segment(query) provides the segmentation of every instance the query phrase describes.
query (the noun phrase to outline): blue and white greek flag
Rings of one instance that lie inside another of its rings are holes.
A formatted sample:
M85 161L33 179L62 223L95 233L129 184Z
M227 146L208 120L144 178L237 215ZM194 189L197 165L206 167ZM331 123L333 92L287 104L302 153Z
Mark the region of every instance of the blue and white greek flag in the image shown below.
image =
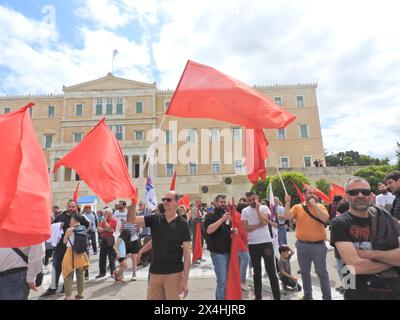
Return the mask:
M147 179L146 187L145 200L147 207L151 210L155 210L157 206L157 202L155 190L150 176L148 176Z

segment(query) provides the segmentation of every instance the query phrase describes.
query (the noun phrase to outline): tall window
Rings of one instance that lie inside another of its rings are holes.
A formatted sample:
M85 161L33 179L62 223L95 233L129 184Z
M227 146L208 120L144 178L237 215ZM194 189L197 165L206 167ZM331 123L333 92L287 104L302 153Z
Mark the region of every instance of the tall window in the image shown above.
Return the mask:
M210 138L211 142L219 142L219 129L217 128L211 128L210 131Z
M74 143L78 143L81 142L83 135L82 133L73 133L73 141Z
M240 128L233 128L233 141L241 141L242 139L242 129Z
M48 118L54 118L55 116L55 106L48 106Z
M53 143L53 139L54 135L45 135L45 149L51 148Z
M116 113L119 115L123 114L123 99L121 98L117 98L116 107Z
M303 138L309 138L309 134L308 125L306 124L300 124L299 127L300 133L300 137Z
M136 102L136 113L139 114L143 113L143 102Z
M75 115L78 116L82 116L83 114L83 104L76 104L75 107Z
M141 141L144 140L144 131L142 130L138 131L133 132L135 133L135 140Z
M29 112L31 120L33 117L33 108L29 108Z
M189 174L197 174L197 164L194 162L189 162Z
M11 112L11 108L9 107L5 107L4 110L4 114L10 113Z
M108 98L106 101L106 113L107 115L111 115L113 112L113 105L112 98Z
M103 108L102 99L97 99L96 102L96 115L102 115L103 113Z
M278 139L286 139L286 129L278 129L277 133L278 137Z
M173 142L173 137L172 133L174 133L170 130L165 130L166 134L166 144L172 144Z
M123 139L123 126L121 125L116 125L115 128L115 135L117 140L122 141Z
M297 107L300 108L304 107L304 97L302 96L297 96L296 99L297 103Z
M289 168L289 158L287 157L281 157L280 160L280 164L281 168Z
M167 176L172 176L174 171L174 167L172 163L167 163L166 166L166 172Z
M220 165L219 161L212 161L212 172L215 173L219 173L220 171Z
M274 97L275 104L279 106L282 106L282 97L278 96L276 97Z
M164 103L164 114L166 112L170 104L170 101L169 100L165 100Z
M241 160L235 160L234 163L235 168L235 172L239 173L243 172L243 161Z
M304 166L307 167L311 167L312 163L312 158L309 156L304 156Z
M188 134L187 137L187 141L190 142L194 143L196 140L196 130L194 129L188 129L187 134Z

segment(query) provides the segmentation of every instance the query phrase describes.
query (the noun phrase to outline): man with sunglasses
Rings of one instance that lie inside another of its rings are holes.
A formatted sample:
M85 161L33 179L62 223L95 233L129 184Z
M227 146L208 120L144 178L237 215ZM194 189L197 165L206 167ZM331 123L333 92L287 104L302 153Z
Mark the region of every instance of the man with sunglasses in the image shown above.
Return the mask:
M387 186L395 197L395 198L392 205L391 212L392 216L395 217L400 223L400 172L395 172L388 174L385 178L385 182Z
M370 208L372 193L369 183L365 179L358 177L348 178L345 184L345 199L349 201L349 210L340 216L333 219L331 229L331 244L337 248L342 259L346 267L342 269L343 278L342 285L345 289L344 298L347 300L368 300L399 299L400 296L393 291L392 285L399 282L399 276L388 279L381 272L392 269L396 276L396 270L392 267L400 265L399 233L394 234L394 241L389 245L379 251L372 250L372 242L375 241L372 234L372 221L371 212L375 211L376 218L378 222L376 230L387 230L391 227L397 230L397 224L389 214L378 208ZM383 223L388 224L383 227Z
M296 219L296 244L298 260L304 289L304 300L313 300L312 291L311 265L314 264L317 275L319 279L323 298L325 300L331 300L331 292L329 276L326 265L327 247L325 241L327 238L325 225L329 219L329 215L326 209L323 205L317 203L318 197L315 193L315 189L311 186L307 186L303 191L305 202L294 206L290 208L291 197L288 195L285 196L285 210L284 219L289 220Z
M191 259L190 241L191 241L189 226L186 220L177 214L177 209L179 205L179 195L174 191L169 191L162 199L163 205L165 209L165 213L146 216L137 216L134 204L129 207L127 221L130 223L151 228L152 246L152 259L149 271L150 276L147 293L147 300L180 300L179 296L182 292L184 298L188 295L189 289L188 283Z

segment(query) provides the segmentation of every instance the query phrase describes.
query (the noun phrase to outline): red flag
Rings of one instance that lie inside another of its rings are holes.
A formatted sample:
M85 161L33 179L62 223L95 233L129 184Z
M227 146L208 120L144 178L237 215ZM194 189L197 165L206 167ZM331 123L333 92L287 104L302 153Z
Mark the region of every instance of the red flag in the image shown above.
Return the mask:
M73 200L76 202L78 201L79 195L79 188L80 182L78 182L76 189L73 196Z
M175 191L176 177L176 171L175 171L171 182L170 191Z
M329 189L329 198L330 202L332 202L334 198L335 194L334 190L332 189L333 188Z
M202 244L201 227L201 223L202 222L198 221L196 223L196 235L193 248L192 263L196 262L197 260L202 258ZM199 212L197 212L197 217L200 217Z
M296 119L296 117L282 108L277 106L270 100L257 91L249 87L243 83L208 66L197 63L189 60L185 68L179 83L173 96L169 107L166 114L174 116L190 118L206 118L218 120L236 124L248 128L284 128Z
M42 243L50 238L51 190L47 162L32 125L28 109L34 105L32 103L16 111L0 116L0 203L0 247L8 248L29 246Z
M319 198L327 204L331 203L330 202L330 200L328 196L320 190L318 188L314 188L315 192L315 194L319 196ZM303 182L302 183L304 188L308 187L309 185Z
M133 203L137 203L137 190L132 183L124 157L121 148L112 132L105 122L103 118L85 137L80 143L65 156L55 164L54 172L62 165L74 169L86 184L106 203L118 198L132 199ZM101 149L101 155L99 155L99 146Z
M302 203L306 200L305 199L304 194L300 191L298 187L294 181L293 179L292 182L295 188L299 198Z
M190 197L188 195L184 195L180 200L179 198L179 205L184 205L186 208L187 209L191 208L190 207Z
M331 182L331 185L335 195L339 195L344 196L345 194L345 189L342 187Z
M225 297L226 300L242 300L242 295L240 277L239 260L238 251L240 244L241 239L239 234L232 233L231 250L229 265L229 268L227 276L226 294ZM239 228L234 218L236 211L234 203L234 198L233 200L233 204L230 210L232 217L231 222L232 228Z
M266 179L266 172L265 161L268 156L267 150L268 142L262 129L246 129L246 168L249 181L253 184L256 184L260 178L262 179Z

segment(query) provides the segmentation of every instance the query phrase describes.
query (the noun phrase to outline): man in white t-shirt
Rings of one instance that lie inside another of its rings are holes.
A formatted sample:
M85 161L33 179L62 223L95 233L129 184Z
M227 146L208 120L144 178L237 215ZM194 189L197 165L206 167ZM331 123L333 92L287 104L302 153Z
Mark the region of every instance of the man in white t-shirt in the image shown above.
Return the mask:
M256 300L262 300L261 258L263 259L267 273L269 278L274 299L276 300L280 300L280 291L278 279L276 273L273 246L271 236L268 227L269 220L268 215L271 215L269 208L266 206L260 205L257 194L252 193L250 200L250 206L242 210L241 218L244 229L248 232L248 246L252 264L254 271L253 280L254 278L254 291Z
M118 239L121 232L121 228L123 224L124 221L124 224L127 220L127 216L128 212L126 209L126 205L127 205L125 201L121 200L118 204L118 210L114 212L113 216L117 221L117 225L116 230L114 233L115 240L116 239Z
M379 182L378 185L379 191L382 193L376 197L376 206L382 208L386 209L387 211L391 212L391 211L395 197L392 193L388 192L387 186L383 182Z

